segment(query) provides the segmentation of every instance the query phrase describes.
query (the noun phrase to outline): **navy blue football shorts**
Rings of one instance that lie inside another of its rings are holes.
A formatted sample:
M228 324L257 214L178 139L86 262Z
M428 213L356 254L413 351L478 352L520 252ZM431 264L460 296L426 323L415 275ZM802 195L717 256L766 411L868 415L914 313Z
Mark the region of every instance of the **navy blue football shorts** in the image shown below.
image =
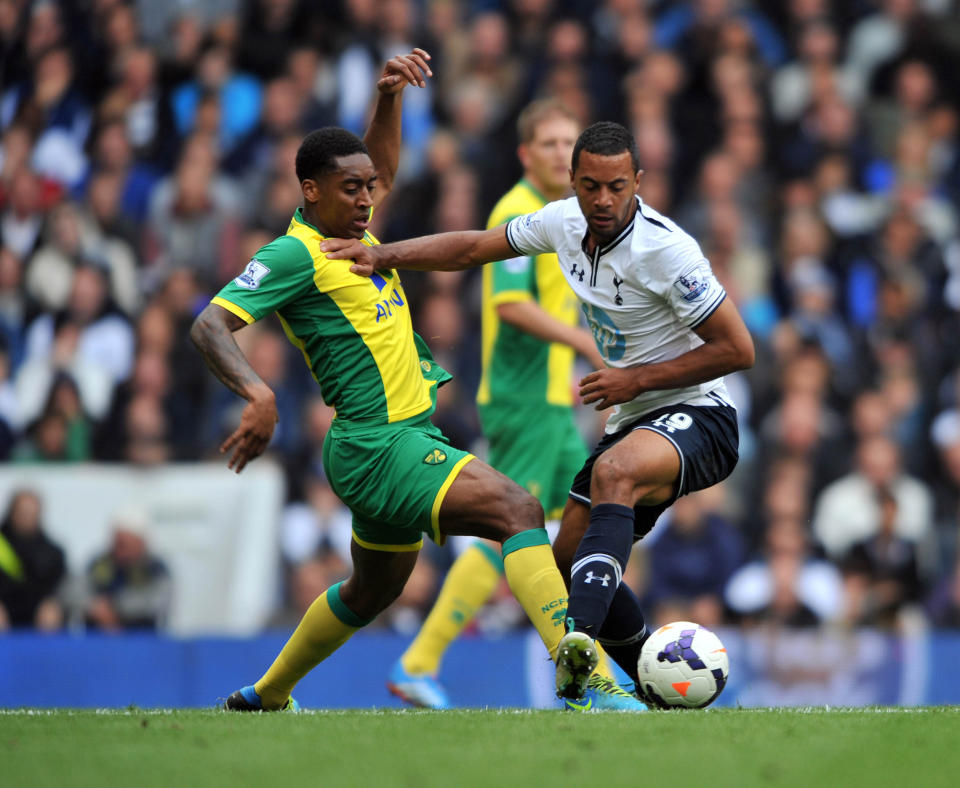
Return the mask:
M707 406L676 404L654 410L629 423L616 432L604 435L575 477L568 497L590 506L590 488L593 465L599 456L635 430L644 429L656 432L670 441L679 455L681 467L677 486L673 499L655 506L635 505L635 539L640 539L652 529L660 515L680 496L712 486L726 478L733 470L738 460L739 435L736 409L727 405Z

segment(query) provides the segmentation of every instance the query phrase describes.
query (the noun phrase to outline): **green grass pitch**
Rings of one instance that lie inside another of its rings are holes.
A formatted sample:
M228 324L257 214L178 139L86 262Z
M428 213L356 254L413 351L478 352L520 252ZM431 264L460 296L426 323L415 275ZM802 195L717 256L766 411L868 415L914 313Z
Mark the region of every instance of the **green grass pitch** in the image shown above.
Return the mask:
M165 711L132 709L122 711L0 710L0 785L39 788L46 786L260 786L524 786L528 788L631 786L764 786L925 787L960 785L960 707L909 709L790 709L580 714L546 711L329 711L298 714L237 714L200 710Z

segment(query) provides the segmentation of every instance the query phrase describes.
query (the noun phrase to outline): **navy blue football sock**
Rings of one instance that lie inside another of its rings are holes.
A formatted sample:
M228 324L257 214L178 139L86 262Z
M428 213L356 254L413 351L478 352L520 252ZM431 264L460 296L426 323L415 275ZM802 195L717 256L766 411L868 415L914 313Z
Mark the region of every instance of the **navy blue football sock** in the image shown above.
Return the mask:
M639 683L637 672L640 652L643 644L649 635L638 599L628 586L621 584L618 588L610 605L607 616L600 630L598 638L607 654L622 668L635 684Z
M624 568L628 561L633 542L634 514L632 508L617 504L598 504L591 509L589 526L579 546L571 569L570 590L567 612L568 618L573 620L573 629L584 632L595 638L607 616L608 610L620 584Z

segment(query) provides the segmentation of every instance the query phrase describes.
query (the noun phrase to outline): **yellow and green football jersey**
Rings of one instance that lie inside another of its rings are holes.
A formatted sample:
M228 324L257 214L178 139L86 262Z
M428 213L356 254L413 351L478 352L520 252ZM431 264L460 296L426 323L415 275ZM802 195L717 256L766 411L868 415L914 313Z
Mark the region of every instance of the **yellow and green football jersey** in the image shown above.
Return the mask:
M304 220L299 207L290 223L287 233L261 248L240 275L226 285L212 301L250 323L276 312L290 341L300 349L320 386L325 401L336 409L338 421L369 425L393 423L433 411L437 387L452 377L435 363L426 345L413 330L407 298L396 271L382 271L368 278L351 273L348 260L329 260L318 246L326 236ZM367 232L362 242L368 245L380 243Z
M476 402L481 405L500 402L535 402L572 407L571 378L575 352L565 344L545 342L500 320L497 314L497 306L503 303L533 301L555 318L571 326L578 324L577 299L564 279L556 255L552 253L501 261L485 266L483 272L482 339L482 376ZM503 224L515 217L536 211L546 205L546 200L527 180L521 180L500 199L489 216L488 228Z

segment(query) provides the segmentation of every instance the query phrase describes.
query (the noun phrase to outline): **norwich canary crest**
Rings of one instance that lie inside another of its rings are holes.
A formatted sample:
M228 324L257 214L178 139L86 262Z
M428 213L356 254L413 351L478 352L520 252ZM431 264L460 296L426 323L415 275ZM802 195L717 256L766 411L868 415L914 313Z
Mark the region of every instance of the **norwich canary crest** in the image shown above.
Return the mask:
M444 463L447 458L447 454L440 449L435 449L423 459L423 463L430 465L438 465Z

